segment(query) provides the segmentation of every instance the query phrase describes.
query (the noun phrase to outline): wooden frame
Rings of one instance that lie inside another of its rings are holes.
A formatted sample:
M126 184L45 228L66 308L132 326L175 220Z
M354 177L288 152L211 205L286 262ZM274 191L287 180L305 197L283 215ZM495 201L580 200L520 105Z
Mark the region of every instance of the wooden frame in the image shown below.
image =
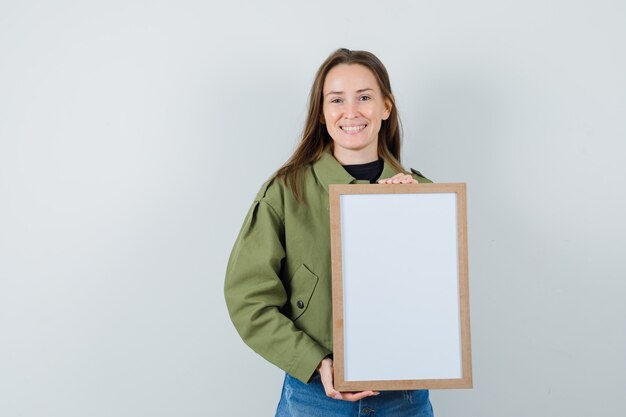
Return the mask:
M334 385L339 391L472 388L466 219L466 188L464 183L448 184L396 184L392 185L366 184L329 185L331 237L334 369Z

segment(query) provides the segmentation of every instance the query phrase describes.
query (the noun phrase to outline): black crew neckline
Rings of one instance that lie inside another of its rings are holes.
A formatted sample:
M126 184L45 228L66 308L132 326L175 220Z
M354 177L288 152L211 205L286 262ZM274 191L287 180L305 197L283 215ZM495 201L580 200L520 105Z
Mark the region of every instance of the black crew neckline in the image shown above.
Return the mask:
M379 159L374 161L362 164L356 164L342 165L345 170L353 177L358 180L367 180L371 183L375 183L379 178L382 173L384 166L383 159Z

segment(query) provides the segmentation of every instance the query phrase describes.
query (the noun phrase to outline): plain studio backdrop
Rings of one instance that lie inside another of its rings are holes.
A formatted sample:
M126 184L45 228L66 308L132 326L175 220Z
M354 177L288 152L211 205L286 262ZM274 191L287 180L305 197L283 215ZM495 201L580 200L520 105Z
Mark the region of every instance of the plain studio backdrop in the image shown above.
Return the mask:
M222 292L226 261L245 214L260 186L293 152L305 119L307 95L317 67L335 48L367 49L378 55L388 68L405 130L403 165L416 168L436 182L468 182L470 294L475 389L431 391L437 417L625 416L626 360L626 51L626 5L624 1L315 1L305 2L251 1L0 1L0 413L1 417L273 416L284 374L244 345L229 321Z

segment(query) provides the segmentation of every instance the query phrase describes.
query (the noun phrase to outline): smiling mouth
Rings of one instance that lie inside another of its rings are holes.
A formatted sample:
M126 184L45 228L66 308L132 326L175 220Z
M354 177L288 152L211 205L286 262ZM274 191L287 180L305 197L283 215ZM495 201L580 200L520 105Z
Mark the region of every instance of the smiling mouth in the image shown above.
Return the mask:
M344 132L354 134L352 133L357 133L363 130L367 125L365 124L357 126L342 126L340 127Z

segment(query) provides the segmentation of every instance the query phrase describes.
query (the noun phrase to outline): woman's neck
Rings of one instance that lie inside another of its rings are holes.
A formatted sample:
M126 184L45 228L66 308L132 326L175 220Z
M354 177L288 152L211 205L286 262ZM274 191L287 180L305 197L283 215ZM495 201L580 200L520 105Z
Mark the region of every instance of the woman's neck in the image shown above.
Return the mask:
M333 155L338 162L342 165L355 165L368 163L379 160L377 149L374 149L374 152L364 152L363 150L353 151L342 149L339 153L336 147L333 152Z

